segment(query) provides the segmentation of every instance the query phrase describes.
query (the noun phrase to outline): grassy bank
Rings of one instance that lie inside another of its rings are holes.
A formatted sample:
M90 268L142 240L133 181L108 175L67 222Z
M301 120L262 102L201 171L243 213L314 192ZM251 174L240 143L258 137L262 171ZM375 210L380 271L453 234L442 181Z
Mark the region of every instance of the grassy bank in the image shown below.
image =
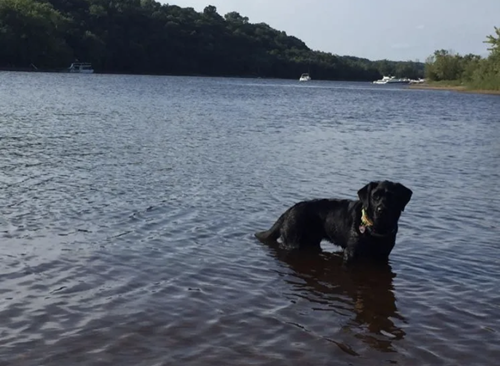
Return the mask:
M439 90L444 90L461 92L472 93L485 94L500 95L500 90L486 89L487 88L476 87L472 85L466 84L460 81L456 80L452 80L448 81L435 81L427 82L422 84L418 84L410 85L409 88L414 89Z

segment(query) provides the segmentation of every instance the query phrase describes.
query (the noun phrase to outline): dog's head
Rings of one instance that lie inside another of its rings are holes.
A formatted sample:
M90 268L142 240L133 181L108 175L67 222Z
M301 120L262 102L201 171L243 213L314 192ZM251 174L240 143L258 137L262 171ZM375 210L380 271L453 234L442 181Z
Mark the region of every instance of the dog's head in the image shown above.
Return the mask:
M396 227L401 213L410 200L412 195L412 191L401 184L388 181L378 181L369 183L358 191L358 196L368 217L373 223L373 227L377 233L383 234L392 232Z

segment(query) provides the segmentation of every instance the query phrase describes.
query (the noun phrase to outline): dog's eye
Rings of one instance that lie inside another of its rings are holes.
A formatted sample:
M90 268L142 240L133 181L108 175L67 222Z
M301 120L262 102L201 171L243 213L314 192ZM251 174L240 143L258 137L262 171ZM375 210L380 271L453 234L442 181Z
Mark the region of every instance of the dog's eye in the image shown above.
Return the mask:
M380 192L374 192L372 195L373 198L377 200L380 199L381 195Z

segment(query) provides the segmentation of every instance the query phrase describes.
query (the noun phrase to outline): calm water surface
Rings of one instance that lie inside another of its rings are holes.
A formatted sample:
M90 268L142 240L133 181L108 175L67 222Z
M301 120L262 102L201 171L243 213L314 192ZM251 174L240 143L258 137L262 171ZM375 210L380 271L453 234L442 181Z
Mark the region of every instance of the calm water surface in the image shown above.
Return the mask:
M500 354L500 97L377 86L369 84L209 78L0 73L0 365L425 365L497 365ZM374 178L397 180L415 192L401 219L400 231L389 265L342 268L335 246L326 244L322 256L298 256L267 247L253 239L253 232L268 228L284 209L299 200L318 197L355 197L357 190Z

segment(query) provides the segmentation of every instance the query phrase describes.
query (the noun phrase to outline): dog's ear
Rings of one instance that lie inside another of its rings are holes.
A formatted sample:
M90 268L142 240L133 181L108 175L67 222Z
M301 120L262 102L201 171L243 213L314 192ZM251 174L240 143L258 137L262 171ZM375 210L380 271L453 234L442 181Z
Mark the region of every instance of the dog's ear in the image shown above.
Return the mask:
M398 201L400 205L401 211L404 211L405 206L407 205L411 198L413 192L409 189L403 185L397 182L396 187L396 193Z
M370 182L370 183L366 185L358 191L358 196L364 207L368 209L370 207L370 203L371 193L373 190L380 183L378 182Z

